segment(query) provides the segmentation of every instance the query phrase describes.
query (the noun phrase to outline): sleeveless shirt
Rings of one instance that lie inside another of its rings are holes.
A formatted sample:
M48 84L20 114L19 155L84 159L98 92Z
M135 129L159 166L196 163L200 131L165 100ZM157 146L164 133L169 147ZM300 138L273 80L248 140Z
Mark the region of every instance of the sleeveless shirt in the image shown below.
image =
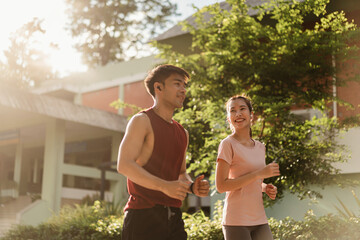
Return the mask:
M153 175L165 180L170 181L178 180L187 144L187 137L184 128L179 123L172 119L172 123L168 122L156 114L152 108L141 112L144 113L149 117L154 135L154 144L152 153L147 163L142 167L147 171ZM141 186L133 182L129 179L127 179L128 193L129 191L130 196L124 210L131 209L139 209L150 208L158 204L161 205L173 207L180 207L182 203L180 200L172 198L161 192L149 189Z

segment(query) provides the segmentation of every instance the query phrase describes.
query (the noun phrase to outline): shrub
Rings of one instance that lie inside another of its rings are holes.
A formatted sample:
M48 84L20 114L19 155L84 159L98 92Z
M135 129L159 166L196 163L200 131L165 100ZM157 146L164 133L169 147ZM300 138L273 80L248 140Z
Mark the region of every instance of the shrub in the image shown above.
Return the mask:
M339 216L330 214L325 216L316 217L311 210L306 215L303 221L296 221L293 219L288 217L283 220L278 220L271 218L269 222L271 228L275 239L280 239L295 240L299 239L318 240L341 240L360 239L360 218L353 218L345 219Z
M3 238L0 239L4 240L26 240L49 239L58 239L60 238L55 238L57 235L57 231L56 227L50 224L41 224L35 227L26 225L18 225L10 230L6 234Z
M93 206L82 205L74 208L68 207L63 208L60 213L52 218L47 222L36 227L19 225L14 228L5 235L2 240L62 240L66 239L79 240L98 240L105 239L110 240L121 239L121 232L123 216L118 214L113 215L108 213L113 211L97 200ZM340 216L330 214L322 217L316 217L310 210L305 216L303 221L297 221L289 217L282 220L269 219L269 224L275 239L286 240L347 240L360 239L360 217L345 218ZM212 220L201 211L191 214L184 213L184 218L185 228L188 234L188 239L195 240L223 240L221 221L221 215L222 209L218 202L218 207L215 215Z
M201 211L193 214L189 214L185 213L184 218L185 228L188 234L188 239L195 240L223 240L224 238L223 239L222 229L220 221L217 220L219 219L211 220L204 214L205 213Z
M345 205L343 201L342 201L337 197L336 197L338 201L339 202L341 207L334 206L340 215L341 216L347 219L348 218L352 218L357 216L358 215L353 212ZM354 190L352 190L352 192L354 199L359 207L358 210L360 210L360 200L358 196L356 194ZM359 214L358 216L360 216Z
M297 221L289 217L282 220L277 220L273 218L269 218L269 224L273 234L274 239L285 240L349 240L360 239L360 217L354 217L346 219L340 216L330 214L325 216L316 217L311 210L305 216L303 221ZM221 223L221 208L218 208L217 213L212 221L202 212L198 212L192 215L188 214L184 214L184 219L186 231L188 232L188 238L192 240L223 240L223 237Z
M119 214L115 215L108 214L109 212L114 213L114 209L109 204L96 201L93 206L83 205L77 205L74 207L67 206L62 208L59 214L54 216L48 221L37 226L38 227L20 225L16 226L8 232L5 235L1 240L27 240L31 239L42 240L62 240L66 239L79 240L98 240L105 239L110 240L121 239L121 228L122 218Z

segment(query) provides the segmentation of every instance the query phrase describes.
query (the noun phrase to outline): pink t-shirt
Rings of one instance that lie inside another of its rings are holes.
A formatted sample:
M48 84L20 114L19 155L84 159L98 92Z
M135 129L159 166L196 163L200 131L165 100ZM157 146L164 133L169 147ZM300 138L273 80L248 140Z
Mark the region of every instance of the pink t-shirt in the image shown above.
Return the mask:
M262 179L254 181L238 190L226 192L224 207L222 224L229 226L251 226L264 224L268 223L263 204L262 191ZM247 147L242 144L232 136L228 136L227 138L223 139L219 146L217 160L221 159L227 162L230 166L229 175L229 179L233 179L243 175L257 170L262 168L266 165L265 160L265 145L258 141L255 141L255 146L251 147Z

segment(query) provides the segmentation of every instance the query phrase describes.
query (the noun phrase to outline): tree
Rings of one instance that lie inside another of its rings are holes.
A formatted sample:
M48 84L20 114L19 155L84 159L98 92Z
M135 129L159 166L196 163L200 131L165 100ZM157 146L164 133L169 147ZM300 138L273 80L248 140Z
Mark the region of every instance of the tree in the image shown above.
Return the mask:
M19 86L20 87L30 87L35 85L42 81L56 78L56 75L47 61L48 57L41 49L40 51L36 37L40 34L44 34L45 30L41 26L42 20L35 18L33 20L25 24L10 36L10 44L9 49L4 51L6 61L4 63L0 63L0 70L1 80L10 84Z
M139 50L144 49L145 43L160 29L166 26L170 17L176 15L176 4L172 4L169 0L164 1L156 0L88 0L84 1L70 0L65 0L69 6L69 16L71 20L68 27L71 31L72 36L78 38L78 43L76 47L83 55L84 62L90 66L105 65L110 62L121 61L125 59L129 59L129 54L136 56Z
M222 10L218 4L203 8L196 15L196 27L184 22L185 29L189 30L193 37L192 54L187 56L171 51L171 47L159 44L155 44L162 51L161 56L169 61L188 70L192 76L188 89L188 100L183 110L175 115L190 132L189 154L190 168L196 175L202 172L210 173L214 170L219 142L230 133L226 120L225 102L230 96L244 92L251 97L254 104L256 119L252 127L253 137L265 143L267 150L267 164L275 160L280 164L281 176L265 180L278 186L279 198L283 197L285 189L301 197L322 197L319 193L310 188L311 183L322 186L344 182L338 176L339 171L332 163L346 161L348 157L345 147L334 140L344 126L335 118L328 117L330 112L329 103L337 99L332 94L332 84L343 85L349 80L354 80L358 75L349 67L348 78L338 76L336 82L333 78L338 70L333 63L333 57L339 64L357 56L358 47L352 42L359 38L357 29L354 23L346 19L344 12L340 11L328 13L326 7L329 1L325 0L287 1L272 1L254 8L257 12L256 16L249 16L249 6L242 0L227 0L231 7L230 11ZM322 117L305 120L294 114L292 110L298 108L313 108L323 113ZM203 18L205 11L212 15L210 21ZM359 61L357 60L353 69L358 69Z

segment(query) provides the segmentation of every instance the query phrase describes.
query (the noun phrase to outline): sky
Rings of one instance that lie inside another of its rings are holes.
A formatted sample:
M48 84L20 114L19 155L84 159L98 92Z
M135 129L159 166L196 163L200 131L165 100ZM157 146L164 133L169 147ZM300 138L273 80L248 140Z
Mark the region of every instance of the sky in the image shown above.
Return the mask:
M87 67L81 62L81 55L77 52L73 46L75 43L70 34L65 28L67 20L67 16L65 12L67 7L64 0L7 0L5 1L0 1L0 27L1 31L0 38L0 61L4 61L3 51L7 49L10 43L9 39L10 35L26 23L30 21L35 17L40 19L44 19L42 26L46 31L45 37L38 39L42 47L43 51L50 55L50 65L59 73L61 77L67 76L73 72L86 71ZM222 0L180 0L182 1L172 0L178 4L178 12L183 15L175 18L175 21L180 21L191 15L194 11L192 4L199 8L214 3L224 1ZM58 50L48 47L50 43L57 44Z

